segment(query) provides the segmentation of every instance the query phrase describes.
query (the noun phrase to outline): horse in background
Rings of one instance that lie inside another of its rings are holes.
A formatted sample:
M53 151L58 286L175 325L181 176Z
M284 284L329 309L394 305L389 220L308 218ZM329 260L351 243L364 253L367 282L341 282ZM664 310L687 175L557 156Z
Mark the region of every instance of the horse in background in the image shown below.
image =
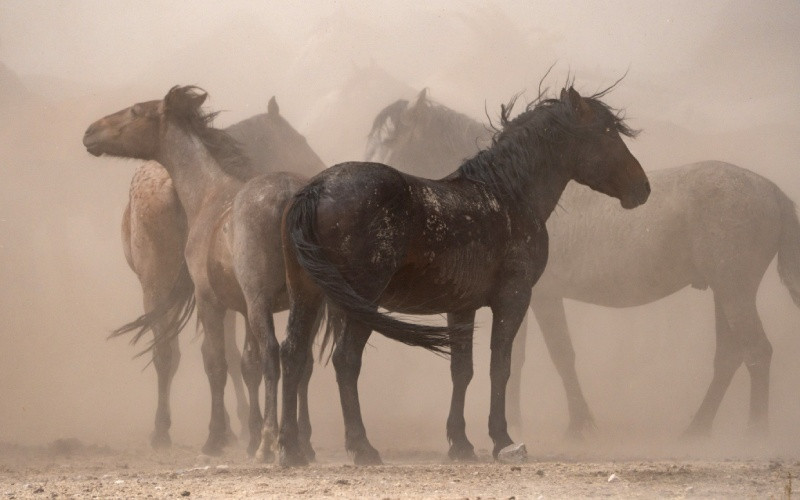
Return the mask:
M769 263L777 256L778 272L796 304L800 305L800 227L793 202L772 182L748 170L723 162L707 161L649 173L653 193L645 206L633 211L621 210L606 198L574 184L567 186L554 214L547 221L551 250L543 275L532 291L531 306L566 392L569 414L568 434L577 437L596 426L575 371L575 354L567 327L564 298L611 307L627 307L648 304L690 286L700 289L711 288L714 295L716 326L716 348L713 377L702 402L685 433L689 435L709 435L716 413L736 370L744 363L751 379L749 427L759 432L767 429L771 349L756 308L756 292ZM414 168L440 175L451 165L471 154L490 137L488 131L472 119L430 101L423 90L413 105L401 100L386 107L375 119L367 147L367 159L378 158L402 170ZM524 324L513 352L511 378L511 415L520 420L521 369L524 359L526 328ZM463 123L447 128L446 123L472 121L472 128Z
M544 269L549 244L545 223L568 182L573 179L617 199L624 208L633 208L647 201L650 187L639 162L629 152L621 136L634 133L601 99L605 92L584 98L571 87L562 89L559 99L541 96L514 119L509 119L514 100L501 109L502 130L495 136L489 148L478 153L445 179L433 180L407 175L380 163L350 162L333 166L318 175L295 196L286 213L282 230L291 308L286 338L282 344L283 400L279 443L281 464L296 465L307 463L298 443L297 414L297 388L314 331L316 314L324 300L330 301L344 316L333 354L345 423L346 447L358 465L381 463L379 454L368 441L361 416L357 385L364 346L373 330L401 342L452 355L453 400L447 427L451 458L475 459L474 448L466 437L463 410L464 393L472 375L472 338L475 310L486 305L493 309L489 433L494 443L493 455L513 443L506 429L505 396L513 340L530 300L531 289ZM378 311L379 306L398 312L414 314L448 313L448 327L412 325Z
M207 126L215 114L204 115L198 110L205 97L188 88L170 91L172 107L158 100L138 105L96 122L87 132L84 142L91 153L173 162L165 169L150 161L146 165L161 176L159 182L147 184L135 176L130 208L126 212L128 224L123 226L128 258L142 281L146 297L162 292L154 307L137 320L117 330L116 335L135 330L134 342L152 327L154 359L159 375L159 403L156 432L168 439L168 389L175 367L175 339L198 297L203 302L197 313L204 330L203 355L212 388L212 423L204 452L215 455L228 440L227 423L222 395L225 383L226 351L222 342L230 346L233 332L224 333L223 318L227 309L247 314L248 324L242 369L250 398L250 442L247 450L253 454L260 443L262 420L259 409L258 388L263 375L267 380L267 412L272 411L270 393L278 381L269 378L278 373L276 364L265 377L265 363L277 360L277 351L271 358L267 349L277 350L271 313L279 309L284 279L279 244L270 255L268 240L278 241L277 232L270 238L268 225L258 225L280 215L284 199L306 179L292 174L260 175L280 168L307 173L323 169L323 164L299 133L281 117L275 98L270 100L267 112L230 127L231 135ZM262 244L259 252L247 247L251 271L247 277L234 278L229 245L245 245L248 237ZM230 222L231 203L258 205L251 212L264 212L254 227L237 227L251 221L245 216ZM249 158L238 147L240 140ZM155 283L143 277L159 278Z

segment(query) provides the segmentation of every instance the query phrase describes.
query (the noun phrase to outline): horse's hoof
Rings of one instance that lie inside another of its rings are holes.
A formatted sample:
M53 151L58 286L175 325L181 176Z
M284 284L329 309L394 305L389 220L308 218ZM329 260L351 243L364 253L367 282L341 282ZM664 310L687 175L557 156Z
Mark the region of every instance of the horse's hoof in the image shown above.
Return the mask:
M250 458L255 457L256 453L257 452L260 445L260 439L250 439L247 448L247 454Z
M371 447L356 451L354 457L354 464L359 466L372 465L384 465L377 450Z
M468 442L466 443L453 443L448 452L448 456L452 461L459 462L474 462L478 460L478 458L474 451L474 447Z
M690 425L680 436L680 441L687 442L697 441L701 441L710 438L711 432L710 428L707 428L694 425Z
M270 464L275 462L275 454L270 450L265 450L259 449L256 453L255 457L255 461L259 463L266 464Z
M308 442L302 445L303 453L310 464L316 461L316 456L315 451L312 446L310 442Z
M209 439L204 445L201 450L204 455L213 456L218 456L222 455L223 450L224 446L218 439L213 439L209 438Z
M306 466L308 465L308 461L304 455L297 450L293 451L282 447L279 454L279 464L283 467L293 467Z
M151 447L157 450L165 449L169 449L172 445L170 436L167 431L161 432L154 431L151 435L150 441Z

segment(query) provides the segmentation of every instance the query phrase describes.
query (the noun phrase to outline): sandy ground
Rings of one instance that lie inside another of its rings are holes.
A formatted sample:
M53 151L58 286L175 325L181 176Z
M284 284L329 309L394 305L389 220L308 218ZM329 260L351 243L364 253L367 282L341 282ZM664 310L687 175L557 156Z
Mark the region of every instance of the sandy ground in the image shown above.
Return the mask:
M571 459L530 456L526 463L514 464L493 463L484 451L478 464L454 464L446 462L439 453L389 451L383 454L387 465L366 467L351 466L346 455L334 450L318 450L319 461L307 467L293 469L252 463L239 449L229 450L223 457L213 458L200 455L193 447L177 446L167 452L155 452L146 448L117 450L65 440L42 447L27 447L5 444L0 446L0 495L4 498L216 498L236 497L261 498L467 498L476 499L608 497L635 498L790 498L800 469L800 462L772 460L639 460Z

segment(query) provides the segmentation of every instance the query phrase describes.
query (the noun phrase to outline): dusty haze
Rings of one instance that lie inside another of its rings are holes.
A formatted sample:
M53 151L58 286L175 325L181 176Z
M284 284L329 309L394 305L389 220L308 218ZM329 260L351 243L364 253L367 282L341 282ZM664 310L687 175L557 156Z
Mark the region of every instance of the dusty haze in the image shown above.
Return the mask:
M0 411L0 442L38 445L66 436L115 447L146 447L156 404L155 372L122 340L105 341L108 331L141 314L141 291L123 256L118 229L136 162L88 156L80 141L89 122L138 101L161 98L174 84L198 84L210 92L210 108L226 110L215 123L221 127L265 110L268 99L275 94L282 112L327 163L361 158L372 118L380 107L428 86L433 99L481 120L497 117L500 103L522 90L530 98L549 65L556 63L547 84L554 88L575 75L577 89L591 93L627 76L605 102L626 109L630 124L645 131L628 145L646 169L652 170L708 158L739 164L775 181L793 200L800 201L800 92L800 2L584 2L580 1L414 2L246 2L78 1L38 2L1 0L0 5ZM569 301L567 311L584 391L600 428L587 450L666 454L697 408L711 378L714 338L712 294L690 289L648 306L616 311ZM360 387L365 421L373 444L381 450L425 450L444 454L450 383L448 362L426 353L375 337L365 353ZM747 417L749 382L745 369L740 369L719 412L711 445L696 452L713 453L714 448L748 454L799 456L800 313L777 278L773 262L760 288L758 303L765 329L774 347L771 400L772 437L758 448L739 446ZM567 424L566 398L535 323L531 322L524 375L524 430L511 433L534 453L572 451L559 439ZM173 442L199 448L205 438L209 414L209 389L191 327L182 334L183 359L173 386ZM317 447L343 449L343 426L332 366L316 366L311 385L311 410ZM488 312L479 313L474 380L468 393L467 431L476 448L488 449ZM286 318L283 313L277 323L282 338Z

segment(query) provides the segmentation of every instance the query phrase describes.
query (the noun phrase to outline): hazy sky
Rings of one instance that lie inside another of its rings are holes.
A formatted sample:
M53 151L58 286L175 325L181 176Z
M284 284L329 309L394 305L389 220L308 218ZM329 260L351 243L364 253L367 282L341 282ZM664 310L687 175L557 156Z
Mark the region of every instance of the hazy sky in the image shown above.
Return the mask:
M465 9L461 2L421 1L404 2L388 1L299 2L282 0L265 2L219 1L86 0L0 0L0 58L21 74L44 74L94 81L120 83L133 76L151 61L238 20L261 23L286 40L302 38L317 27L321 18L339 10L350 16L370 20L379 26L405 29L414 35L421 29L436 28L436 14L446 17ZM704 2L682 1L657 2L609 1L602 2L517 0L493 2L491 7L505 12L519 29L546 31L563 50L561 57L574 64L584 64L599 57L621 68L645 64L652 70L661 61L667 66L709 37L719 16L729 8L730 2ZM766 15L755 2L746 2L745 6L756 18ZM799 3L791 1L782 19L796 17ZM420 9L435 15L422 18L413 14ZM485 2L471 2L472 7Z

